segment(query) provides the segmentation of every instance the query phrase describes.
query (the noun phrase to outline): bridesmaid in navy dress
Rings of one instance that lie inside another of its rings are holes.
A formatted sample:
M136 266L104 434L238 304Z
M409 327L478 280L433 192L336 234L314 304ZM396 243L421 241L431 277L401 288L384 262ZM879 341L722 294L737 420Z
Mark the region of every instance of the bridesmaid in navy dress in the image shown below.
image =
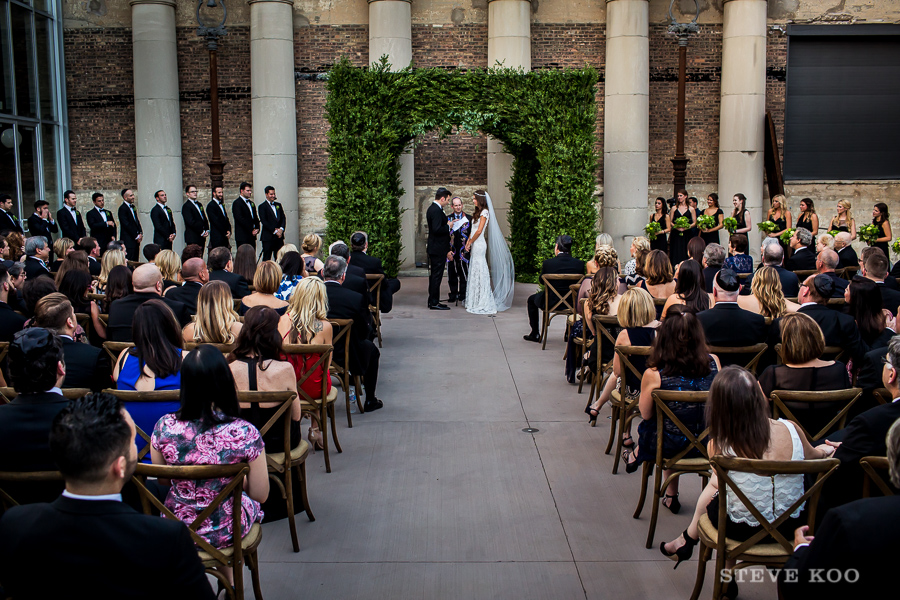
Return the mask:
M672 264L676 265L689 258L687 250L687 244L690 239L690 232L696 223L696 211L688 205L688 195L685 189L677 191L676 198L676 204L671 210L669 216L670 222L672 226L671 233L669 240L669 256ZM688 217L691 224L686 228L675 228L674 223L679 217Z
M669 224L668 215L665 209L665 199L659 196L655 202L655 212L650 218L650 222L656 222L660 224L662 230L655 235L657 236L655 240L650 241L650 250L660 250L664 252L668 252L668 238L667 234L672 230Z
M715 193L710 193L707 200L708 206L704 211L704 215L713 216L717 224L708 230L701 232L701 238L705 241L707 245L714 243L720 244L720 236L719 232L724 226L724 214L719 205L718 195Z

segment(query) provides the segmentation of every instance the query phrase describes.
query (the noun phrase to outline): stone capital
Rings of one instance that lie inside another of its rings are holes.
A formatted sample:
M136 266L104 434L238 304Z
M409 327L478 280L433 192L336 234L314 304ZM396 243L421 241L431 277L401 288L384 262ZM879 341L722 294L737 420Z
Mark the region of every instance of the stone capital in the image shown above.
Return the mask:
M294 0L248 0L246 4L251 5L258 3L280 3L287 4L293 7L294 3Z
M649 0L626 0L624 1L637 2L642 2L649 3ZM606 0L607 5L617 1L622 1L620 0ZM727 1L729 0L724 0Z
M369 5L378 2L390 1L399 2L405 2L409 4L411 4L412 0L367 0Z
M726 4L734 2L762 2L763 4L767 4L767 0L722 0L723 6Z
M156 4L170 7L174 9L176 6L176 0L130 0L129 5L133 7L137 5L151 5Z
M529 4L531 4L531 0L487 0L488 4L496 2L501 2L505 1L510 2L516 1L514 2L525 2Z

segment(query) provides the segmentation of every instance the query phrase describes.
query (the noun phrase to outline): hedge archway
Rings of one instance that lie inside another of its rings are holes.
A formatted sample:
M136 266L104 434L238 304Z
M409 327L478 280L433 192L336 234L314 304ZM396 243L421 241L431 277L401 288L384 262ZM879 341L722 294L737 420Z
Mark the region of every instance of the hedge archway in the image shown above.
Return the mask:
M574 238L573 254L585 260L593 254L596 216L593 198L595 183L595 86L598 72L590 68L556 71L545 70L526 73L508 67L483 70L406 69L392 73L386 58L368 68L353 67L345 57L328 73L326 115L329 122L326 218L328 239L348 239L353 230L367 230L371 252L381 257L388 275L397 276L401 248L399 155L429 130L446 137L455 128L471 133L481 132L499 139L513 156L513 173L508 185L512 198L509 209L510 245L519 281L535 281L543 260L552 257L555 236L566 233Z

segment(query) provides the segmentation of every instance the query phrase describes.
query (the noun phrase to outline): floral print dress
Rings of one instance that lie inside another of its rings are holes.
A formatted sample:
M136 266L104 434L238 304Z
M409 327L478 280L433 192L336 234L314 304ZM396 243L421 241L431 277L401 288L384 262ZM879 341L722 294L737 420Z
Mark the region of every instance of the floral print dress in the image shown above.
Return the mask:
M203 432L198 421L180 421L173 412L160 418L155 427L151 439L152 447L161 453L167 465L180 466L249 463L259 457L264 447L262 438L255 426L241 419L219 424ZM201 481L173 480L165 502L166 506L181 520L189 525L201 512L211 504L217 495L228 483L228 478ZM202 524L196 532L217 548L231 547L233 538L232 517L233 502L229 499ZM245 534L254 522L261 521L263 516L260 504L252 499L244 492L242 499L241 529Z

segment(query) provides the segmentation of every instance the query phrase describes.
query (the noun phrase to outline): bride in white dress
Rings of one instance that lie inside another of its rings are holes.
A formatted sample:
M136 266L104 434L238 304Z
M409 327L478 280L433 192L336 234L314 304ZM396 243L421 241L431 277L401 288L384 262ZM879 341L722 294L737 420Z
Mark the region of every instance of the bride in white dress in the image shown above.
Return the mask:
M466 245L466 250L470 252L467 292L465 304L468 313L492 315L499 311L504 311L511 307L514 290L514 268L511 254L498 224L495 219L490 197L484 190L477 190L473 198L475 205L472 221L473 232Z

